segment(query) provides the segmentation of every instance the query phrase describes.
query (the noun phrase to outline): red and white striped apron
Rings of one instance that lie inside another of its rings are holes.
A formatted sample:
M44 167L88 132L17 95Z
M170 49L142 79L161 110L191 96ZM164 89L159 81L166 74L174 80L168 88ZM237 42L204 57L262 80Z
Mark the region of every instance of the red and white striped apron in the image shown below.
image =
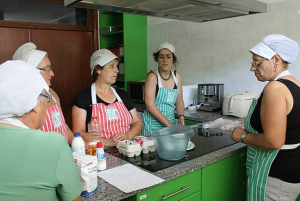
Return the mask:
M56 104L47 109L47 116L45 122L41 128L40 129L41 131L48 132L57 132L64 136L66 139L67 140L68 140L67 133L67 131L64 117L61 110L58 106L53 96L52 97Z
M112 86L111 88L118 101L114 103L108 105L108 106L102 103L97 103L96 98L96 90L95 83L93 83L91 87L92 103L92 116L97 116L98 118L101 122L102 133L102 137L108 139L113 138L116 134L120 133L124 133L126 134L130 128L130 126L132 122L132 117L130 113L127 109L123 102Z

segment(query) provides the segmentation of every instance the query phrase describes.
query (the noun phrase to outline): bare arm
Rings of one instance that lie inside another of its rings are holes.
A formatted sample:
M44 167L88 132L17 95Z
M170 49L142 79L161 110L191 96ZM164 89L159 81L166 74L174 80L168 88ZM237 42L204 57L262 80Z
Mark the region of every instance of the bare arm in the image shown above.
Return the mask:
M177 86L179 90L179 93L175 104L176 106L177 114L179 115L184 114L184 104L183 100L182 85L182 81L181 76L178 72L176 75L178 82L178 86ZM179 119L179 125L185 125L184 118L184 116L180 116Z
M164 125L169 126L173 125L161 112L157 107L155 104L155 93L157 82L156 77L153 73L149 73L146 79L145 86L145 103L146 107L153 116Z
M283 145L285 141L286 128L287 122L287 115L290 111L292 107L288 103L292 97L289 91L282 83L276 82L270 82L265 87L262 101L260 114L261 118L262 127L264 132L257 135L249 133L243 141L248 145L254 148L261 150L275 150L280 149ZM246 131L240 127L236 127L232 134L232 140L240 142L241 136Z
M85 142L88 142L89 138L88 132L86 130L86 126L85 124L87 116L87 112L83 109L76 107L78 106L73 106L72 109L72 121L73 129L72 129L74 133L79 132L81 133L81 136Z
M129 130L126 134L120 133L116 134L113 138L114 141L116 142L124 140L128 140L138 135L142 128L142 122L135 108L129 111L132 115L133 119L131 126Z
M73 138L74 138L74 134L73 133L66 123L65 123L67 134L68 140L68 142L71 146L72 142ZM55 99L57 103L57 104L61 111L62 111L62 109L60 104L60 100L58 96L54 90L50 88L49 91Z

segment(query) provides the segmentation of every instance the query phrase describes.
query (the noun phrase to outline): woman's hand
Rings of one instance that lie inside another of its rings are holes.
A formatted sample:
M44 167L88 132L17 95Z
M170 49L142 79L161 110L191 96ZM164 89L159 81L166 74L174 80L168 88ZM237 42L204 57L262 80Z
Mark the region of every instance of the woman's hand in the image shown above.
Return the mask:
M231 139L236 142L241 142L241 137L245 132L246 134L246 130L239 126L237 128L236 126L231 135Z
M180 118L178 120L178 125L185 125L185 117L184 116L180 116Z
M116 134L113 138L113 141L115 142L124 141L122 140L127 140L127 137L125 133L120 133Z

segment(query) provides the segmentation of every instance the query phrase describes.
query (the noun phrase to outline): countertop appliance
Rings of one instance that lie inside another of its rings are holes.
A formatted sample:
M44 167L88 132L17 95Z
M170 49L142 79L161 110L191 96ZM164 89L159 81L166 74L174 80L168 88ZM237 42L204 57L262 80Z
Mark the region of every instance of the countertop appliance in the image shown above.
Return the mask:
M252 102L256 97L254 93L245 91L247 92L239 93L232 93L225 96L224 99L222 109L223 115L229 115L238 117L243 118L248 114L248 111Z
M128 91L129 95L133 102L138 103L144 103L144 95L145 81L129 81L128 84Z
M64 6L101 10L125 13L130 13L171 19L198 22L210 21L215 20L234 17L258 13L265 12L267 11L267 4L256 0L162 0L118 0L120 1L112 0L64 0Z
M198 91L196 101L197 101L197 105L199 105L198 110L205 111L217 111L221 110L222 106L223 99L224 93L224 84L214 84L210 83L212 84L198 84Z
M161 170L168 167L199 157L212 152L226 147L234 144L237 142L232 141L229 133L223 132L215 132L211 129L206 129L194 127L194 136L190 140L195 144L195 148L191 150L186 152L185 158L177 161L169 161L161 159L157 156L157 152L150 152L150 154L146 154L140 153L142 155L130 158L118 153L118 150L114 147L107 148L105 151L128 162L138 166L149 171L154 172Z

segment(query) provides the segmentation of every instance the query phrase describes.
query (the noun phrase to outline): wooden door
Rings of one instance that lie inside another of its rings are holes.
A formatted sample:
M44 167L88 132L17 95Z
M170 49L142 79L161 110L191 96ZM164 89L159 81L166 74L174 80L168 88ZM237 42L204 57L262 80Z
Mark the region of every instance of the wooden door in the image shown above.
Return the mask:
M71 110L74 99L77 93L86 88L92 83L89 64L90 64L90 58L93 52L93 32L70 31L58 30L47 30L31 29L30 32L32 40L31 41L37 45L38 49L46 51L53 67L54 76L51 81L51 88L58 94L66 121L71 129Z
M18 47L25 43L29 41L29 29L23 28L16 28L0 27L0 64L8 60L11 60L12 56Z

